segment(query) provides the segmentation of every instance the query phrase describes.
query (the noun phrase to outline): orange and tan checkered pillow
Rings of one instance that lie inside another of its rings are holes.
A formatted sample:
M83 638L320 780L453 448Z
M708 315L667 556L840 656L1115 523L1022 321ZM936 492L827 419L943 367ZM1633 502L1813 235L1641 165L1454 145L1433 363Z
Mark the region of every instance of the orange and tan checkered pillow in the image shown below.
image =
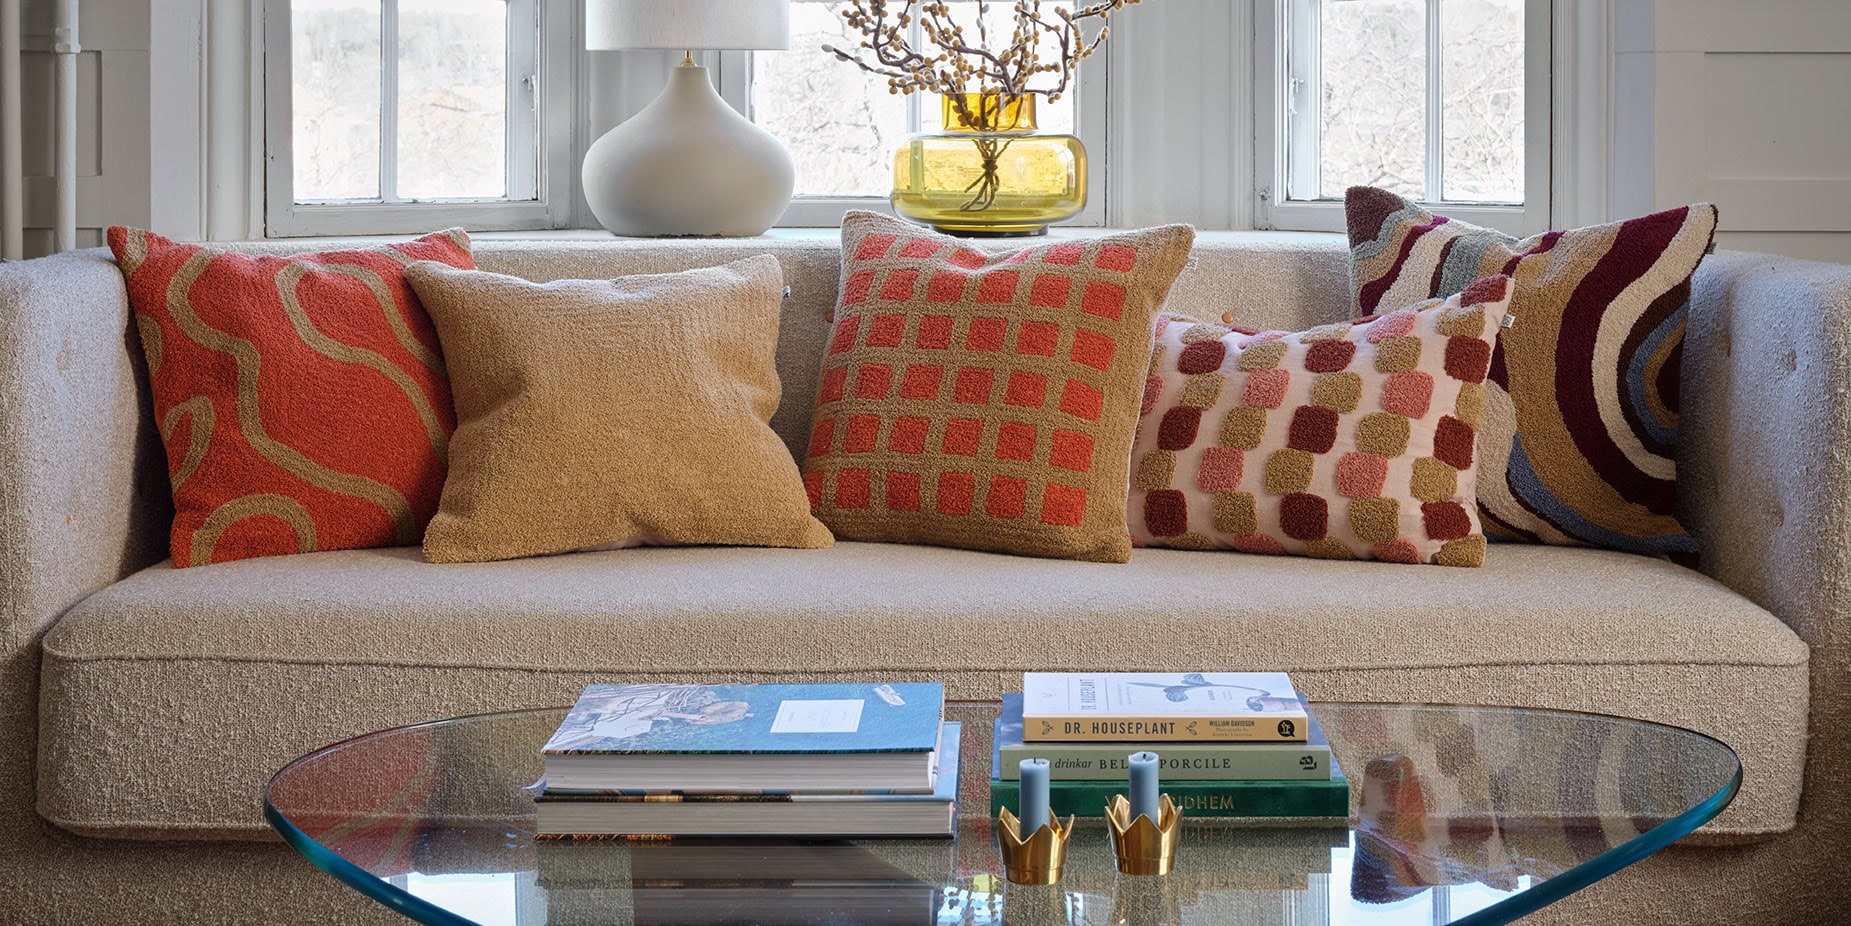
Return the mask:
M1132 546L1125 529L1127 464L1148 358L1153 316L1187 261L1194 230L1176 225L1079 241L1054 242L1006 255L988 256L952 239L876 213L853 212L844 220L842 285L805 467L805 482L818 517L841 539L917 543L1106 562L1125 562Z
M1485 415L1486 379L1496 335L1507 311L1513 285L1507 276L1478 280L1453 297L1298 333L1241 331L1180 317L1160 317L1133 460L1130 530L1141 545L1466 566L1482 565L1486 542L1475 510L1476 436Z

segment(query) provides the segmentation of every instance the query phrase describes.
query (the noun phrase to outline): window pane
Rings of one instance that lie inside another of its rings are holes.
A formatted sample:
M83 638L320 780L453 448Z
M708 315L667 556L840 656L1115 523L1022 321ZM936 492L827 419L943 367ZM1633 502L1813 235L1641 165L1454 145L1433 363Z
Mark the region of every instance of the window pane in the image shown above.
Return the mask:
M1340 198L1348 186L1360 184L1374 185L1419 200L1426 194L1426 3L1422 0L1325 0L1321 3L1318 69L1321 80L1317 198Z
M380 3L373 0L291 0L291 24L294 198L300 202L378 198L381 119L380 93Z
M398 196L408 199L459 198L501 198L507 194L508 9L505 0L399 0Z
M1459 202L1521 203L1524 197L1524 0L1442 0L1443 186L1445 200Z
M796 166L797 195L886 196L892 191L892 158L909 134L908 99L888 93L885 78L872 75L819 50L825 44L852 50L860 41L844 24L840 13L851 5L845 2L796 2L791 5L791 50L759 53L754 55L752 98L753 119L788 147Z

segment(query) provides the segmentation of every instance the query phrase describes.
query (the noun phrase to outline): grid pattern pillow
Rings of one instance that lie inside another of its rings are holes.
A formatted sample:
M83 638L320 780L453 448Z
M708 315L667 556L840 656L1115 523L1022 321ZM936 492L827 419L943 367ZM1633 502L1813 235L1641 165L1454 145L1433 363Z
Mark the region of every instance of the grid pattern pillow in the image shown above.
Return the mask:
M1055 242L1005 255L988 256L955 240L876 213L855 212L844 221L842 282L832 337L826 351L804 476L813 507L839 539L917 543L1106 562L1125 562L1132 548L1125 529L1127 463L1149 351L1153 315L1186 263L1194 235L1188 226L1171 226L1085 240Z
M1486 376L1498 327L1505 317L1512 286L1505 276L1476 281L1454 297L1299 333L1238 331L1181 317L1160 318L1134 454L1130 530L1141 545L1463 566L1481 566L1486 545L1474 508L1476 434L1483 422Z
M1492 361L1481 449L1486 477L1479 482L1478 502L1487 533L1497 539L1598 546L1652 555L1695 554L1696 545L1675 516L1680 365L1692 275L1710 246L1718 220L1715 206L1699 204L1622 222L1517 239L1439 216L1384 190L1358 186L1345 197L1355 294L1362 313L1456 292L1480 276L1501 272L1514 278L1511 319Z
M416 544L437 507L455 420L446 368L433 325L403 276L406 264L423 259L463 268L474 267L467 236L460 228L382 247L280 257L247 255L173 241L147 231L113 226L106 237L125 277L129 299L147 361L156 417L167 453L175 511L170 550L176 568L288 553Z

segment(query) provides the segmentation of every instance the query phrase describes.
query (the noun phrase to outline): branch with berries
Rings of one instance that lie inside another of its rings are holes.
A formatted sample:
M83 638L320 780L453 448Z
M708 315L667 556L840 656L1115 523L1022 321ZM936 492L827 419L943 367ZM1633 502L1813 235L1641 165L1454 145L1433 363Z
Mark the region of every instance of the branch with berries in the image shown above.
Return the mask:
M884 76L891 94L936 93L952 96L961 122L968 127L986 124L985 114L968 113L963 97L967 94L993 95L1007 102L1036 94L1054 102L1066 94L1081 62L1096 53L1111 32L1107 21L1112 14L1142 0L1101 0L1072 9L1063 4L1050 4L1051 12L1044 11L1044 0L1014 0L1005 28L989 29L991 0L976 0L974 29L966 30L945 0L852 0L842 15L847 25L861 37L856 50L846 50L827 45L822 50L873 74ZM1058 49L1053 60L1043 60L1043 40ZM912 45L911 28L917 23L923 41L918 49ZM1089 41L1082 28L1097 24L1097 33Z

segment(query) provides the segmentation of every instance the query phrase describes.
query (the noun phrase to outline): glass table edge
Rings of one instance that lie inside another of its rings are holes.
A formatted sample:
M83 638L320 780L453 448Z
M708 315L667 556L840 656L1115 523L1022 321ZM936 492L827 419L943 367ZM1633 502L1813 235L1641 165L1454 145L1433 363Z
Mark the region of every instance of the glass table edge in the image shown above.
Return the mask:
M1691 833L1725 809L1739 790L1743 774L1738 760L1737 768L1728 785L1698 805L1636 837L1558 875L1448 924L1452 926L1501 926L1517 920L1598 882L1665 848Z
M311 864L367 897L415 922L429 926L480 926L477 923L420 898L361 868L318 843L290 822L265 798L264 818L282 838Z
M479 926L473 922L406 892L339 856L296 827L273 803L270 796L277 781L295 767L337 749L419 728L475 720L568 712L570 705L549 707L475 713L430 720L372 731L319 747L285 764L266 781L264 801L265 822L311 864L384 906L427 926ZM1624 843L1539 884L1452 922L1448 926L1501 926L1597 883L1685 837L1726 809L1740 789L1742 772L1738 756L1735 773L1724 788L1690 809ZM1714 737L1676 725L1611 714L1546 708L1449 704L1434 702L1382 702L1312 701L1308 703L1355 709L1394 709L1417 708L1519 711L1600 718L1627 723L1661 726L1711 741L1735 757L1734 749ZM998 703L987 699L947 700L948 704L982 705Z

